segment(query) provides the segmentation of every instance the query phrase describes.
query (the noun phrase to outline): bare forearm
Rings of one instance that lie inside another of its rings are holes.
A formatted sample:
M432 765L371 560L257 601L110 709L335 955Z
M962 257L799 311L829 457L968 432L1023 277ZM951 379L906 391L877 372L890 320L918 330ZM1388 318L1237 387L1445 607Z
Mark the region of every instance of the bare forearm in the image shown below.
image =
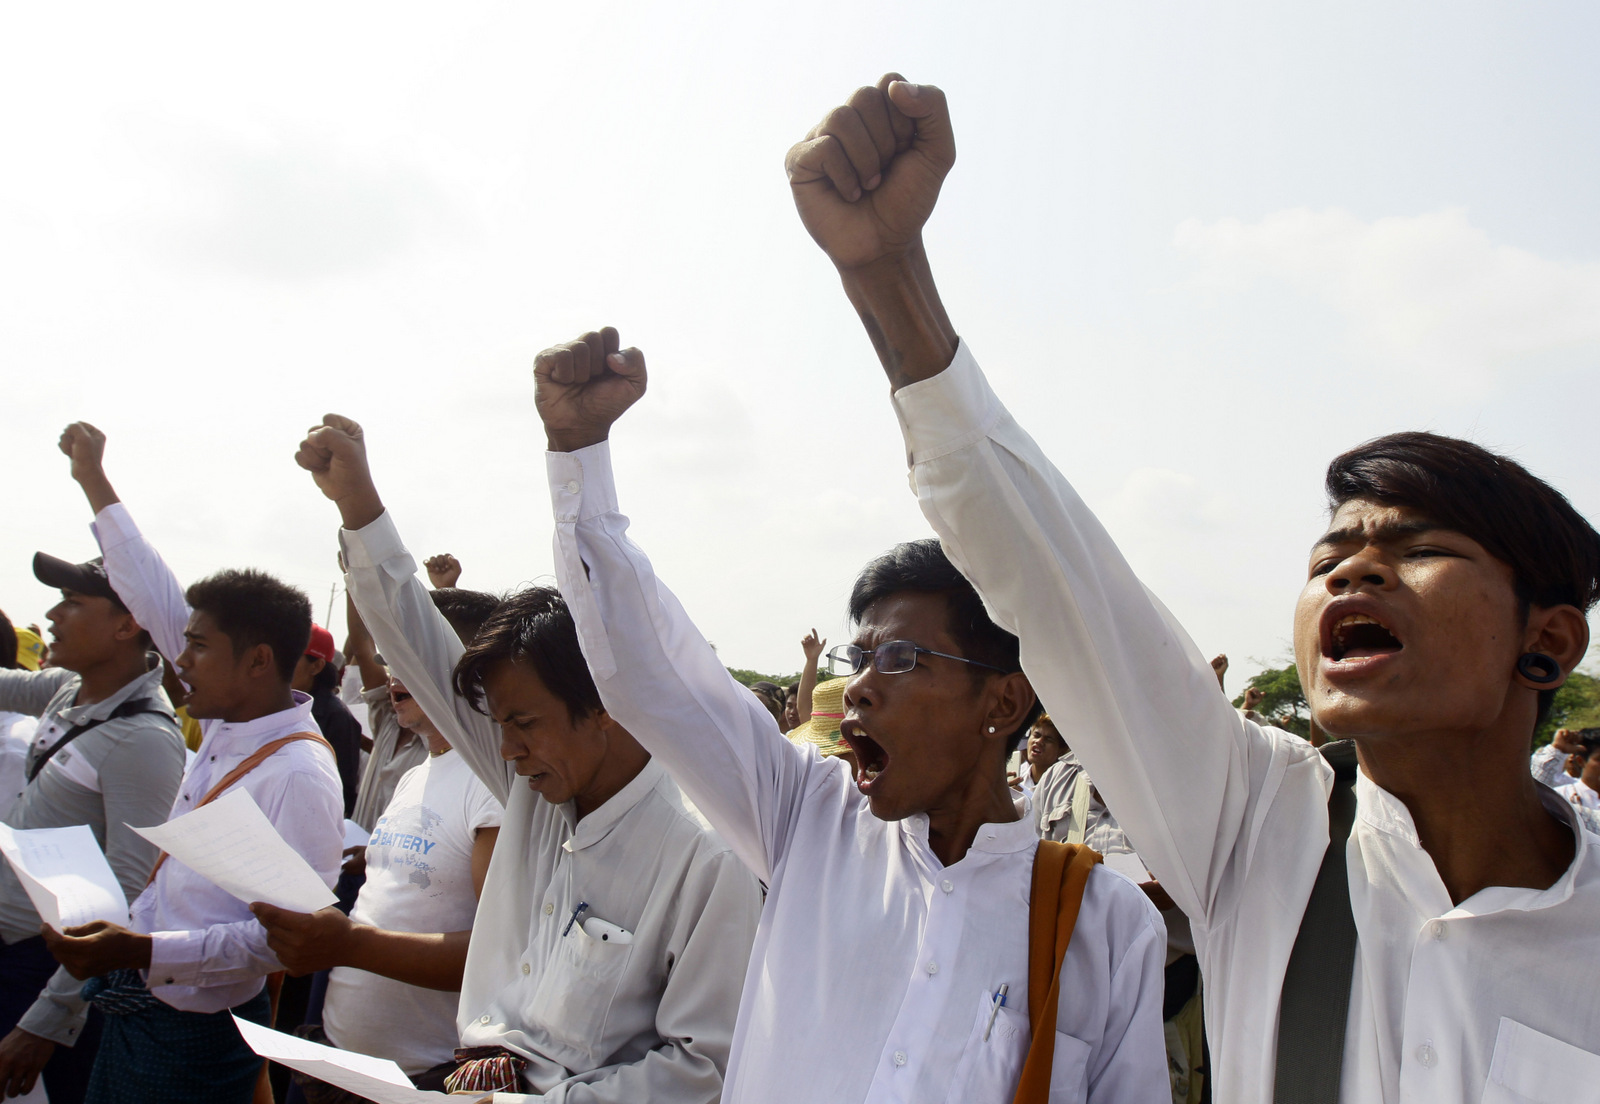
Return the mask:
M959 339L942 305L923 246L919 243L914 250L857 269L841 270L841 283L864 325L894 390L936 375L951 364Z
M74 477L84 492L93 512L96 516L107 507L120 501L119 497L102 469L81 473L74 473Z
M799 723L803 724L811 718L813 710L813 693L817 681L819 656L808 656L798 684L796 708Z
M353 928L348 961L340 963L419 987L443 991L458 991L461 985L471 931L443 933L412 933L391 931L365 926Z

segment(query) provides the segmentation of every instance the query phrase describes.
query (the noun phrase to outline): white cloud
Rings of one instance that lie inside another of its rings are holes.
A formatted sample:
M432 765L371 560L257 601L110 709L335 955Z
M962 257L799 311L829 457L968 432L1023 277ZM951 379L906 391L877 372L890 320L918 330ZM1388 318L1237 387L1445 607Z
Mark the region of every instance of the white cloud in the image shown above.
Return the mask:
M1524 368L1550 353L1600 345L1600 263L1550 260L1519 248L1495 243L1459 209L1365 221L1343 210L1313 211L1301 208L1277 212L1250 224L1237 219L1183 221L1176 232L1175 247L1196 266L1195 283L1222 293L1240 292L1261 280L1285 281L1340 313L1347 325L1354 360L1393 378L1426 386L1449 381L1464 392L1482 395L1511 367Z

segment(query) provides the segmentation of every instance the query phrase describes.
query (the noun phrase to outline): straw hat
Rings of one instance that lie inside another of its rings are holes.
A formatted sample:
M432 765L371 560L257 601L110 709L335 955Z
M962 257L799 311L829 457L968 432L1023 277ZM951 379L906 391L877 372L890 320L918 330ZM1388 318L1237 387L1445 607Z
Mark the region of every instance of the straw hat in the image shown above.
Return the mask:
M845 714L844 693L849 678L837 677L817 684L812 693L812 714L810 719L789 732L787 738L798 744L814 744L822 756L848 754L851 748L840 736L840 726Z

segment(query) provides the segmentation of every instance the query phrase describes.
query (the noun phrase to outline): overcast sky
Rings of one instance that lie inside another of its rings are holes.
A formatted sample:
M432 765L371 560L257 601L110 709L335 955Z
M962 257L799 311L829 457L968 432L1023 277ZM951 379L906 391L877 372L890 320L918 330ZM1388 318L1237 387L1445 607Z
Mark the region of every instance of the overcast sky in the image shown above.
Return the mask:
M1600 8L1592 4L858 3L388 3L9 5L3 18L6 171L0 174L0 339L8 467L0 604L16 621L41 620L53 598L28 569L35 548L79 561L93 554L87 508L54 444L67 421L89 419L108 433L107 470L138 521L186 582L221 566L263 566L306 588L323 620L333 583L336 513L291 460L304 428L332 410L365 423L379 487L415 554L452 551L467 565L462 585L500 590L552 574L551 523L529 367L537 350L606 323L647 353L651 392L612 434L622 502L636 537L730 665L790 673L807 627L840 640L845 596L860 565L895 542L928 534L911 494L884 378L829 266L798 224L781 171L785 149L855 87L892 68L948 91L960 155L926 235L949 314L998 388L1206 652L1227 651L1240 677L1287 656L1291 609L1322 519L1321 469L1343 447L1403 427L1459 434L1514 455L1600 519L1595 423L1600 374Z

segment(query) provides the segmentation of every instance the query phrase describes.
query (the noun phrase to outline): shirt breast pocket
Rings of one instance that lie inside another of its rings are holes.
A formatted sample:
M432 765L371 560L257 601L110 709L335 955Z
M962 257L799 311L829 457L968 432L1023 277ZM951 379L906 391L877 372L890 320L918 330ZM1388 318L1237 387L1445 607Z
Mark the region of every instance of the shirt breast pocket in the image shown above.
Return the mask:
M1012 1098L1026 1057L1030 1039L1026 1010L1008 1006L995 1009L992 994L984 993L980 999L973 1025L950 1082L950 1090L945 1098L946 1104L972 1104L979 1101L1007 1101Z
M1481 1104L1569 1104L1573 1101L1592 1098L1600 1078L1600 1057L1502 1016Z
M631 942L595 939L575 923L565 936L560 937L537 985L529 1012L531 1023L537 1025L553 1045L551 1055L569 1069L579 1071L594 1069L605 1058L604 1035L607 1019L633 950Z

